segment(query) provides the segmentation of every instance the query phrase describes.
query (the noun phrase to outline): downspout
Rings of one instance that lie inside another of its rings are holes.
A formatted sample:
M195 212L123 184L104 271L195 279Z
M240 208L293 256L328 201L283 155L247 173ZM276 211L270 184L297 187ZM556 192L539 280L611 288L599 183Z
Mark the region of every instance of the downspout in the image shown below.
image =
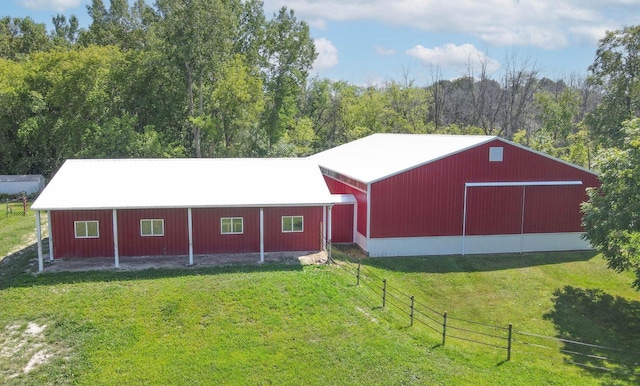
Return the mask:
M265 254L264 245L264 209L260 208L259 224L260 230L260 263L264 263L264 252Z
M188 208L188 243L189 249L188 247L189 253L189 266L191 266L194 264L193 247L193 235L192 214L192 208Z
M465 254L465 244L466 228L467 208L467 184L465 182L464 196L463 213L463 217L462 238L462 252L461 250L463 257Z

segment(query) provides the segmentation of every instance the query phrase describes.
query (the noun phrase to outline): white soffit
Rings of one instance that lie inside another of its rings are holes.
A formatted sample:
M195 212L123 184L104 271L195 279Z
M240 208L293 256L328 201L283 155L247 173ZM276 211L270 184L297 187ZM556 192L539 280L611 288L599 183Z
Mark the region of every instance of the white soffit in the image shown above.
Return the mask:
M105 160L67 160L32 206L36 210L77 209L168 208L250 206L316 205L331 204L333 200L316 163L307 159L109 159Z
M498 137L492 136L466 135L392 134L381 133L373 135L309 156L321 166L364 183L371 183L413 168L426 163L434 161L472 147L488 142Z

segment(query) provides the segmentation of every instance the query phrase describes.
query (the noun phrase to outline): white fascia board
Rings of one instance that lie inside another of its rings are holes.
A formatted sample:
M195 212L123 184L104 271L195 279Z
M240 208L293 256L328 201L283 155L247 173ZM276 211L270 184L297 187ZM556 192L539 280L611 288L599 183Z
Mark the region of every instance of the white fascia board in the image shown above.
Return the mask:
M465 187L498 187L521 186L564 186L577 185L581 185L584 183L581 181L514 181L508 182L489 182L465 183Z

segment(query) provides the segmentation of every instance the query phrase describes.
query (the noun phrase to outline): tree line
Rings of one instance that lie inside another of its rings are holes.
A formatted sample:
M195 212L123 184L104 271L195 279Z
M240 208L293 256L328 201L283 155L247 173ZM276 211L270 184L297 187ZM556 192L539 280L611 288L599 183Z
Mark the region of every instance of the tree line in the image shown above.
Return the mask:
M487 74L485 69L454 80L434 79L431 85L418 85L408 77L368 86L308 77L317 54L307 25L285 7L268 19L260 0L159 0L152 6L141 0L130 5L127 0L111 0L108 9L102 0L94 0L86 7L93 22L84 30L75 16L55 15L52 31L28 18L0 18L0 169L5 173L43 173L50 176L67 158L168 157L240 157L305 156L376 132L486 134L501 136L588 167L600 142L595 135L603 134L596 118L592 129L587 122L589 117L596 117L603 103L604 85L575 77L568 80L552 80L542 77L533 62L510 57L500 75Z

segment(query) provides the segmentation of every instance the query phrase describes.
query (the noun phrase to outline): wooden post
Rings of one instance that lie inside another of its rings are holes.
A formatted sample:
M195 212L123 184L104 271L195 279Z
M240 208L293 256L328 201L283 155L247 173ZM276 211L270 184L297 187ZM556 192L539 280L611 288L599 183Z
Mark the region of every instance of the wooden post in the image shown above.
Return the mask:
M357 277L357 286L359 286L360 280L361 265L361 261L362 260L358 259Z
M385 308L386 304L386 295L387 279L384 279L383 282L383 302L382 307Z
M508 330L508 337L507 356L507 361L510 361L511 356L512 338L512 325L513 324L509 323Z
M411 304L410 321L410 326L413 326L414 320L414 297L412 294L411 299Z
M445 311L443 315L443 328L442 339L442 343L443 347L445 345L446 337L447 316L447 312Z

